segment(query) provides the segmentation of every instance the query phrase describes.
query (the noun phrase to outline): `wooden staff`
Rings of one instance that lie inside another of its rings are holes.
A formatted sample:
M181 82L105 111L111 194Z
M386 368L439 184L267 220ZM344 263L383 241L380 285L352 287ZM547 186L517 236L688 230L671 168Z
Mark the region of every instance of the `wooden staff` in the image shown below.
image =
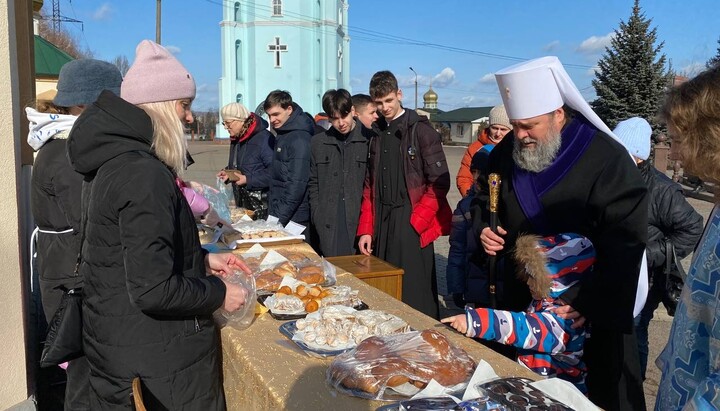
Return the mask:
M493 173L489 175L488 181L490 198L489 196L490 227L493 232L497 234L498 232L498 208L500 193L501 178L499 174ZM490 255L488 262L488 285L491 307L496 309L496 279L497 275L496 270L496 255Z

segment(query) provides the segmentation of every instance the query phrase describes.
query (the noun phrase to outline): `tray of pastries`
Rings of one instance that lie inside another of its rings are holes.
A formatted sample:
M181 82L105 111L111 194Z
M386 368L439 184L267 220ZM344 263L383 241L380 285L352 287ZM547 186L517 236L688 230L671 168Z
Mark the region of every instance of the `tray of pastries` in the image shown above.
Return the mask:
M259 295L275 293L280 287L283 279L287 277L311 285L320 285L324 287L335 285L335 276L336 270L334 266L318 256L295 252L289 252L282 250L265 251L241 254L245 262L255 277L256 285Z
M280 325L280 332L293 341L305 352L311 356L324 357L337 355L355 347L362 341L370 337L378 335L388 335L406 332L411 329L406 322L398 317L378 310L369 310L359 311L350 307L340 306L326 306L315 312L308 314L306 318L288 322Z
M284 321L303 318L308 314L316 311L322 307L337 305L351 307L357 310L364 310L370 308L358 298L358 290L354 290L347 286L338 286L324 287L317 285L312 286L286 276L276 294L259 296L257 300L267 308L273 318Z
M262 244L302 242L306 237L301 234L294 234L280 224L270 222L263 220L255 220L253 221L243 221L233 224L233 230L223 234L223 241L231 248L238 246L260 243Z

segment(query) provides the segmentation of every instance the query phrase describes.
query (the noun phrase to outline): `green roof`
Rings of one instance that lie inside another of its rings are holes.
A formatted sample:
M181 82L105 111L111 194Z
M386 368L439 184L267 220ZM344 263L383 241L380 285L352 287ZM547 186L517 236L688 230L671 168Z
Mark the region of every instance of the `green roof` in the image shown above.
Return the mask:
M468 123L481 118L489 116L489 112L494 107L491 106L487 107L469 107L461 108L446 112L433 116L433 121L438 122L455 123L457 122Z
M61 67L68 62L74 60L71 56L64 52L48 41L38 35L34 35L34 42L35 70L35 77L58 77Z

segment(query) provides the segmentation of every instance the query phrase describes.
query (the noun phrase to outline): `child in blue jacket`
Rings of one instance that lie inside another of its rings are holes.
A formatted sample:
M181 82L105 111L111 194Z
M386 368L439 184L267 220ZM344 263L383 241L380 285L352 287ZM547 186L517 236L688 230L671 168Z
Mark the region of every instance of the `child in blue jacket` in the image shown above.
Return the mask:
M470 167L475 183L469 190L467 195L460 200L453 214L451 232L449 238L450 246L446 271L446 277L448 293L452 296L455 304L462 309L466 304L489 306L489 297L485 261L478 261L472 258L478 247L478 241L472 229L471 202L475 199L475 194L480 188L478 181L487 180L486 170L489 154L493 147L492 145L486 145L476 152L472 158Z
M586 327L572 328L574 321L562 319L554 313L554 309L562 305L558 300L560 295L579 281L584 274L591 271L595 260L595 250L589 239L573 233L548 236L542 238L532 235L520 236L516 242L515 258L523 271L517 275L526 281L534 299L524 313L484 308L466 308L466 313L440 320L469 337L493 341L518 348L518 362L544 377L555 377L571 382L583 393L587 393L585 382L587 368L581 359L586 335Z

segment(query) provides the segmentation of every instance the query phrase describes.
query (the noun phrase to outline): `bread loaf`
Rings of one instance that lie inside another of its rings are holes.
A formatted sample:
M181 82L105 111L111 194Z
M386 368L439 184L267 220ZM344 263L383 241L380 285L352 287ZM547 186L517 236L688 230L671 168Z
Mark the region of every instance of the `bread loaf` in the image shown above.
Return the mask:
M434 379L443 386L450 387L468 381L474 371L476 363L464 350L452 345L444 335L434 330L425 330L421 332L413 332L382 337L371 337L361 342L354 350L336 357L328 371L328 377L334 386L368 398L381 398L386 388L397 387L404 384L410 384L418 389L424 388L430 380Z

